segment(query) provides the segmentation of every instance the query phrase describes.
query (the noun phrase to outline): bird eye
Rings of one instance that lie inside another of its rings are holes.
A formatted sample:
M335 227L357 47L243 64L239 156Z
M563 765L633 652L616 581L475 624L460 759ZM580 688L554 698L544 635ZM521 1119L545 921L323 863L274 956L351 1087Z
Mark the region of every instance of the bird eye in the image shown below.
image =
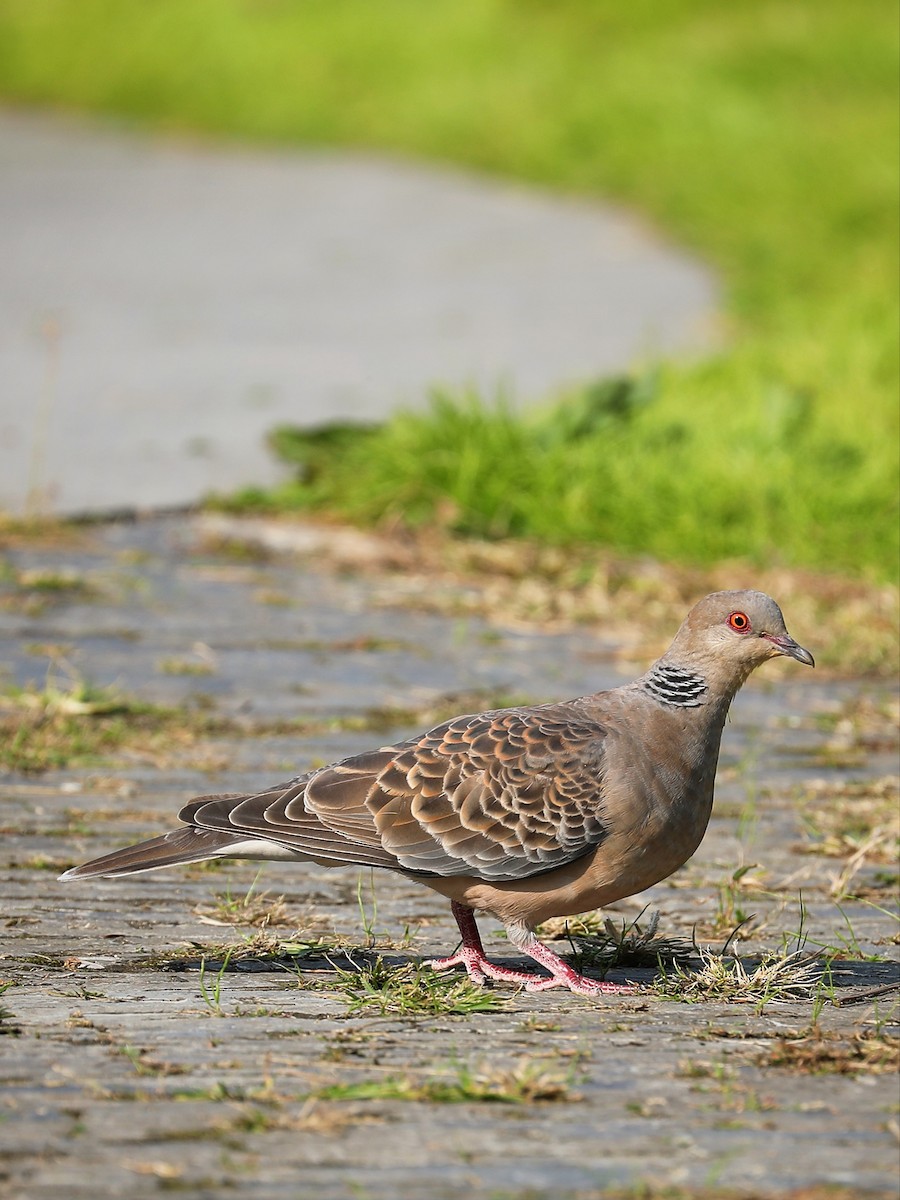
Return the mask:
M745 613L738 611L730 614L728 618L728 623L731 629L741 633L746 632L750 629L751 625L750 621Z

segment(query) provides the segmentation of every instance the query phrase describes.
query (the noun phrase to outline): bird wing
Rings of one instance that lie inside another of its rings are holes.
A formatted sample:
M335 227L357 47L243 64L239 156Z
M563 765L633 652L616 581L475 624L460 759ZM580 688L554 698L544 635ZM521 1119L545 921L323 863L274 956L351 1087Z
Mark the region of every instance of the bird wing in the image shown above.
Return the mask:
M474 874L486 880L513 880L549 870L583 855L607 836L602 787L609 730L574 704L503 710L458 717L408 741L352 757L250 797L200 798L182 811L181 818L198 827L222 829L247 836L267 837L319 861L355 863L444 876Z

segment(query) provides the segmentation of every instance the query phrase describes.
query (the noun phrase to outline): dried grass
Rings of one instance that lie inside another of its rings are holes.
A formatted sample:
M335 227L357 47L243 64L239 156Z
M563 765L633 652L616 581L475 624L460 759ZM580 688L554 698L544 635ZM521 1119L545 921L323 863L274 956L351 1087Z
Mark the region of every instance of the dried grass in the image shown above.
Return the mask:
M812 781L793 794L804 818L808 840L793 847L796 852L845 859L844 865L830 883L830 893L838 899L850 894L855 877L868 864L883 864L897 869L900 858L900 779L894 775L878 779L853 782Z
M834 1073L846 1075L895 1073L900 1071L900 1038L885 1032L859 1031L850 1034L834 1031L826 1031L817 1025L799 1037L790 1033L778 1035L774 1045L766 1049L757 1059L758 1065L783 1068L803 1073Z
M900 777L892 776L852 782L837 782L819 779L808 782L794 796L811 839L795 847L799 852L845 858L863 854L869 861L896 864L900 850Z
M387 524L378 532L364 532L332 520L286 517L254 518L208 512L197 523L221 537L303 554L337 566L373 575L372 603L450 614L477 614L502 623L547 629L585 625L596 629L625 670L648 663L665 649L689 605L708 591L746 587L749 571L756 587L776 596L789 617L791 628L801 640L814 629L817 664L837 674L895 677L900 665L900 648L896 636L897 588L785 568L762 568L732 561L704 569L616 555L597 547L558 547L525 540L492 541L455 537L436 527L414 530Z
M272 898L267 891L256 892L252 886L244 895L235 897L229 890L216 896L213 905L197 905L194 911L202 923L215 926L247 926L263 930L272 927L296 926L296 922L290 915L283 894Z
M808 1000L812 997L823 976L823 962L819 955L800 949L791 953L766 955L750 970L739 957L727 957L702 948L699 952L700 970L693 970L676 964L671 973L665 970L652 984L653 990L661 997L689 1002L712 1001L765 1004L772 1001Z

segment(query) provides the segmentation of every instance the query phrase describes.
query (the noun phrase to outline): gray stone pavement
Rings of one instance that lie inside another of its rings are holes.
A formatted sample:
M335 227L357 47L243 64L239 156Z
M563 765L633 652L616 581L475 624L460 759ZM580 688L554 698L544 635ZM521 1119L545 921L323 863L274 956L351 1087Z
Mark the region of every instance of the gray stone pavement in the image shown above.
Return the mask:
M282 1200L286 1197L587 1200L610 1188L728 1188L741 1195L785 1197L802 1188L843 1186L851 1197L897 1195L897 1078L864 1070L812 1073L761 1064L774 1047L811 1026L812 1002L682 1004L646 991L597 1003L566 994L496 990L504 1005L492 1013L402 1017L347 1009L338 972L348 959L313 957L293 968L251 961L221 974L217 1003L210 1002L223 941L239 944L245 930L210 924L224 901L244 896L258 874L254 863L65 886L54 881L59 868L167 827L180 804L195 793L245 789L408 732L407 710L494 702L504 695L550 700L621 682L613 647L586 629L549 634L417 611L388 575L331 571L310 560L241 561L205 550L191 521L173 519L91 528L70 545L7 549L0 615L6 672L21 685L43 685L51 653L88 678L150 701L184 706L246 723L247 730L30 776L8 772L0 778L0 981L8 981L0 1024L0 1195L18 1200L141 1200L166 1194ZM895 921L875 863L863 863L854 885L870 899L835 902L829 886L847 862L806 853L813 780L844 786L897 774L897 740L888 727L836 749L833 716L896 700L896 687L875 683L830 683L809 672L762 673L739 694L726 732L712 826L696 857L671 879L615 909L616 921L631 920L645 903L661 912L661 933L685 935L717 925L737 866L756 862L759 885L735 898L761 920L742 953L776 949L803 923L813 943L843 946L829 995L845 1000L898 978ZM343 939L366 961L357 872L268 863L256 886L284 899L288 924L270 931L283 937ZM391 965L450 950L456 937L446 902L417 884L382 873L361 880L366 917ZM389 1098L388 1081L453 1082L466 1070L497 1080L524 1066L564 1080L559 1099L529 1104ZM821 1009L821 1036L845 1039L897 1028L897 1003L890 997ZM64 578L71 584L18 604L13 579ZM483 929L496 957L511 958L488 920ZM319 725L294 731L272 722L299 716ZM655 971L643 967L614 973L647 984ZM178 661L204 665L205 675L171 671ZM205 947L213 966L201 977L196 959ZM355 1083L375 1094L367 1100L346 1090ZM721 946L722 933L699 938Z
M281 470L264 448L265 433L278 423L316 424L337 418L380 419L399 405L421 406L432 386L476 384L490 394L503 384L521 401L664 354L702 350L714 341L716 289L708 272L621 211L447 170L350 153L251 149L158 138L67 118L8 111L0 113L0 509L20 513L26 506L60 514L185 505L212 491L273 482Z

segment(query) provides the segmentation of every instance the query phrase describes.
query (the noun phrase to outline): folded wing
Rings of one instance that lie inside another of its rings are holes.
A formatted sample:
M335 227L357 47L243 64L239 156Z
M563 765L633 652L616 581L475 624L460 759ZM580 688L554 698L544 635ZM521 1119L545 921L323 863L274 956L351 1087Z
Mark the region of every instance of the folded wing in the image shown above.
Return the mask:
M222 831L241 839L268 839L289 850L324 863L352 863L441 876L472 874L489 881L522 879L578 858L605 839L603 776L608 731L575 705L550 705L458 717L404 743L352 757L259 794L243 797L208 797L191 802L179 816L196 829Z

